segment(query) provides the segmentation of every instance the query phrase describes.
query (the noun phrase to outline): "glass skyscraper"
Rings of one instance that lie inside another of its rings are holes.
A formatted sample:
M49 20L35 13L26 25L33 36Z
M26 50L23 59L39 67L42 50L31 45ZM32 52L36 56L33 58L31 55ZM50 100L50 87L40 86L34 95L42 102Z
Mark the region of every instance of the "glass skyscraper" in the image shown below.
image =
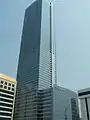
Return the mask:
M52 92L52 88L56 81L55 53L55 46L53 30L53 4L47 0L37 0L29 6L26 10L25 13L24 24L23 28L21 44L19 60L17 76L17 85L16 100L15 107L14 120L52 120L52 96L53 98Z
M77 97L76 93L75 93L71 91L60 87L56 85L57 81L56 74L56 51L54 33L53 5L50 1L46 0L37 0L34 2L26 9L24 21L21 44L19 60L17 75L17 85L16 100L15 105L14 120L66 120L64 119L73 120L79 120L77 119L78 113L77 116L73 115L77 110L77 105L73 101L71 105L71 99L75 97L76 98ZM75 106L76 108L74 111L73 106ZM72 112L73 109L73 113Z

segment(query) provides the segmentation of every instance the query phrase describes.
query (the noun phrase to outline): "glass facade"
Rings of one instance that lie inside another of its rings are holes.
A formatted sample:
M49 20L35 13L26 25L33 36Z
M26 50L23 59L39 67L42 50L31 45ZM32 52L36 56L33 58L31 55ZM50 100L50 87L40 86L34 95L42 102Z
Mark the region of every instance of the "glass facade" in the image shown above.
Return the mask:
M52 60L54 57L53 43L52 28L52 8L51 3L44 0L36 0L35 2L31 4L31 6L27 8L25 13L24 24L23 28L21 44L19 60L17 76L17 87L16 98L15 107L14 120L52 120L52 95L52 87L55 82L55 70L53 66L56 59Z
M72 98L71 100L71 104L72 116L72 120L79 120L79 113L77 105L77 99L76 98Z

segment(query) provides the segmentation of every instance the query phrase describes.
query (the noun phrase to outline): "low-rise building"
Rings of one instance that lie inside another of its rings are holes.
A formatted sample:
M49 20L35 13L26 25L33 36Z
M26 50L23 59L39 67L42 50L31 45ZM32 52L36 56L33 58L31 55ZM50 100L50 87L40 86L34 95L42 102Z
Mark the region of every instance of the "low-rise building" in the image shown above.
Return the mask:
M14 105L15 99L16 85L16 79L13 78L8 76L1 73L0 74L0 120L13 120Z
M82 119L83 120L90 120L90 88L85 88L87 89L82 89L78 91L78 94L80 106L80 116Z
M65 88L61 87L57 85L54 85L53 90L53 119L56 120L79 120L79 112L78 101L77 94L75 92Z

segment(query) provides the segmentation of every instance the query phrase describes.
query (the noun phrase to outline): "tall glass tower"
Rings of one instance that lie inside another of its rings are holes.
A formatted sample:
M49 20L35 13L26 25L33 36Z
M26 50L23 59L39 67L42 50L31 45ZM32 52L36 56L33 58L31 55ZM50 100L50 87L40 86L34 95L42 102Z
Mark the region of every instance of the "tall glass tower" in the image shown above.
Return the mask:
M16 98L15 107L14 120L66 120L64 119L73 120L79 120L78 109L77 98L77 94L74 92L67 89L61 87L56 84L57 83L56 78L56 59L55 40L54 36L55 32L54 31L53 8L53 4L47 0L36 0L35 2L31 4L31 6L26 9L23 28L21 44L19 60L17 75L17 87Z
M50 1L46 0L37 0L33 3L26 9L25 14L23 30L22 35L20 53L18 66L17 77L17 85L16 100L15 107L14 120L52 120L52 109L53 99L52 88L53 86L56 82L56 67L55 52L55 48L53 22L53 5Z

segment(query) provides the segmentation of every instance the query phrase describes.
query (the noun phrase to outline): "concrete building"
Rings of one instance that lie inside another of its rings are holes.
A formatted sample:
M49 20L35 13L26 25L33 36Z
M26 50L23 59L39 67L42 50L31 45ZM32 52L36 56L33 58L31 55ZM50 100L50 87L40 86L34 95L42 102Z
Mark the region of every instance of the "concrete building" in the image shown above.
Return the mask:
M79 112L78 103L77 94L74 92L68 89L61 87L57 85L54 85L53 90L53 119L51 120L79 120Z
M14 106L15 97L16 85L16 80L15 79L8 76L0 73L0 120L13 120L13 116Z
M25 14L23 30L22 34L20 51L18 67L17 76L17 87L16 98L15 107L14 120L66 120L79 120L77 119L77 115L76 113L76 117L74 114L74 110L77 113L76 103L76 100L73 98L76 98L76 94L67 90L64 89L62 90L56 86L57 81L56 74L56 50L54 34L54 26L53 7L53 3L48 1L49 0L37 0L34 2L26 9ZM73 109L72 105L75 105L75 110ZM69 111L69 113L66 112Z
M85 88L87 89L83 89L78 91L78 95L80 103L80 116L82 119L83 120L90 120L90 88Z

